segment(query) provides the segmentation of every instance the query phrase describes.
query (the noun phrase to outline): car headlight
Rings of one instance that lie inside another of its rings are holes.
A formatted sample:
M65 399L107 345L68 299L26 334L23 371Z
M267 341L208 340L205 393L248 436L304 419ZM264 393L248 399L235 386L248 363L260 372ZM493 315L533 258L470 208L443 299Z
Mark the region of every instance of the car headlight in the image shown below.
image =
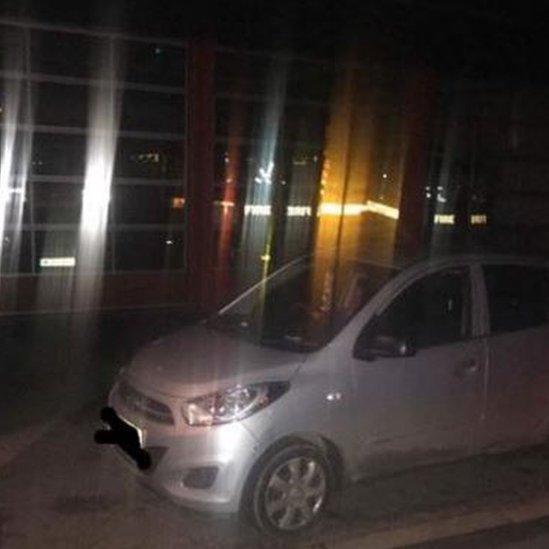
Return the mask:
M185 402L182 407L182 413L185 420L190 426L207 426L239 421L262 409L285 393L289 387L288 382L268 382L236 387L191 399Z

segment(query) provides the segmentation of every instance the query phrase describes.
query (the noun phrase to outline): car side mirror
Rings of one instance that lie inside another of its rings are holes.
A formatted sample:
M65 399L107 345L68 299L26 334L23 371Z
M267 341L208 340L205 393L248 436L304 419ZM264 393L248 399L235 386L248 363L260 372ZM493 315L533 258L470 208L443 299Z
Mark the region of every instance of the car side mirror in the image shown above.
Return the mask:
M378 358L401 358L415 355L415 349L409 337L396 336L385 334L377 334L362 341L360 337L357 341L353 354L354 358L368 361L372 361Z

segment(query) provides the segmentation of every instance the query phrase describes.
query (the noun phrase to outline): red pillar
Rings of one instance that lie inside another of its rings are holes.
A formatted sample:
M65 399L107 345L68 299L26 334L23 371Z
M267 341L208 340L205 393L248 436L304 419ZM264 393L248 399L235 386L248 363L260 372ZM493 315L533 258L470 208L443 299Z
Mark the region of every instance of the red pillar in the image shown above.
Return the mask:
M198 37L189 41L187 60L187 94L186 163L187 189L186 193L187 221L187 248L186 252L187 274L187 299L201 312L208 311L212 304L213 296L214 238L213 215L214 185L215 101L215 50L214 41L208 38Z

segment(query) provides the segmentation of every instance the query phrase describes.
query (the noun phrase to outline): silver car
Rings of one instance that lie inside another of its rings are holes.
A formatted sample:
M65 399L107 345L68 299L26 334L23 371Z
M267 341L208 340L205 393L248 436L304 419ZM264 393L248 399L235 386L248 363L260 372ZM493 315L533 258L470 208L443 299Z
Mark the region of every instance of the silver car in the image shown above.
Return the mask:
M549 273L544 262L497 256L459 256L428 260L401 268L364 261L313 256L294 261L248 291L205 322L158 340L138 353L129 366L120 373L101 416L106 428L95 433L97 442L116 444L143 480L175 500L194 508L224 512L245 511L261 529L272 532L296 532L310 526L321 514L332 491L342 483L422 464L452 460L482 452L500 451L546 440L549 428Z

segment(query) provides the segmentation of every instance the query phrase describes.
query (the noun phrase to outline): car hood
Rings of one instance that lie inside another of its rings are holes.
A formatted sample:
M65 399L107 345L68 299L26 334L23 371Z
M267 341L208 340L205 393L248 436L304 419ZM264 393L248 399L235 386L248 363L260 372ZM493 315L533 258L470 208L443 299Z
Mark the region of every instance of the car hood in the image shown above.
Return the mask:
M171 335L159 339L144 348L136 354L125 373L126 377L135 384L147 389L173 396L193 397L229 387L257 382L288 380L294 375L299 367L307 358L306 354L260 346L213 330L202 325L186 328Z

